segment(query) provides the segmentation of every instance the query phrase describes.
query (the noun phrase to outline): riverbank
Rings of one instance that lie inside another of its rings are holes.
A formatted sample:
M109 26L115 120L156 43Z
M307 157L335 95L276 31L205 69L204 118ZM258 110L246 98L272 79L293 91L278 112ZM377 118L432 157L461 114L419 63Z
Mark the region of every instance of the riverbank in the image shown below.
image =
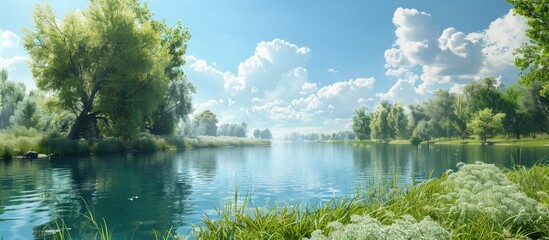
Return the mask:
M490 145L502 145L525 146L545 146L549 147L549 136L543 136L535 138L525 138L517 139L500 137L502 138L494 138L489 140L486 144ZM467 139L463 140L459 139L436 139L429 142L423 142L420 144L436 144L459 145L481 145L485 144L481 141L476 139ZM369 139L367 140L351 140L331 141L328 142L332 143L362 144L375 144L380 142L376 140ZM390 144L412 144L410 140L393 140L387 143Z
M249 197L240 198L236 195L233 202L245 202L240 205L228 204L219 211L219 221L206 217L197 234L198 239L237 239L260 238L289 239L345 239L357 236L386 239L404 238L445 239L537 239L549 237L549 170L549 166L535 166L529 169L518 167L512 170L501 170L490 164L477 163L475 164L458 164L459 171L455 172L449 171L442 177L425 182L406 189L394 182L374 188L359 190L356 197L336 200L320 205L273 205L265 207L252 206Z
M44 154L55 156L86 156L92 154L97 155L114 153L133 152L153 152L171 149L215 148L220 147L264 146L270 146L271 140L231 137L222 136L218 137L206 136L190 137L168 136L156 136L148 134L142 134L130 142L126 142L119 139L107 137L93 141L66 139L62 134L54 132L46 134L38 132L33 129L12 129L14 130L0 132L0 159L10 159L20 156L29 151L35 151Z

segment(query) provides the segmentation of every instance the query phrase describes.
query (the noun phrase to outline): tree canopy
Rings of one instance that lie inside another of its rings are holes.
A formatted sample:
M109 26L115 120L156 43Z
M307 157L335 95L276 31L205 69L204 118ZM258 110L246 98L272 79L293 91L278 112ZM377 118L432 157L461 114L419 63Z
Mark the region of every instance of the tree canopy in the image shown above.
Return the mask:
M182 95L188 97L188 93L195 90L177 92L166 98L171 87L176 89L177 81L184 82L179 86L190 87L184 81L184 75L177 69L184 63L182 57L189 34L178 25L173 29L167 27L160 22L151 19L152 15L145 5L141 5L137 0L91 0L86 10L73 12L58 20L49 5L38 5L33 15L35 30L24 29L24 45L32 59L31 70L38 87L50 93L53 97L58 99L58 107L70 112L76 117L67 136L73 139L82 137L89 138L98 136L97 120L102 119L110 134L129 140L138 133L146 116L150 116L162 105L175 116L187 114L191 107L186 101L182 106L173 107L167 99L173 98L175 103L181 103Z
M216 115L210 110L205 110L201 112L194 116L193 123L195 126L195 128L201 129L205 129L203 134L209 136L216 136L217 134L217 125L218 121Z
M549 37L549 0L506 0L513 5L514 12L525 17L530 28L526 29L526 35L530 38L530 42L522 45L516 52L515 65L521 69L521 76L520 81L528 85L538 82L542 84L539 94L546 97L549 96Z

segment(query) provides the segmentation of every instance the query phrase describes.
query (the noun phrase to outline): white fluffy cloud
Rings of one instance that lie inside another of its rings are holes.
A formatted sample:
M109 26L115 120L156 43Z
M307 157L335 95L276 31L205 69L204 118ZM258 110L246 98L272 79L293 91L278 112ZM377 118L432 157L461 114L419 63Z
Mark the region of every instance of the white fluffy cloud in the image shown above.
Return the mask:
M490 24L489 28L481 32L465 33L451 27L443 30L439 35L439 29L432 21L430 14L413 9L398 8L394 13L393 22L396 27L395 33L396 37L393 47L385 51L386 68L388 76L397 80L394 86L385 93L379 93L378 96L384 99L413 103L424 98L430 92L438 88L450 88L454 91L459 91L460 87L474 79L485 77L501 77L504 83L515 82L518 71L513 64L513 50L528 40L525 35L526 26L525 20L511 11L502 17L495 20Z
M26 62L30 59L22 53L25 52L21 45L21 40L19 36L12 32L8 30L4 30L0 29L0 68L4 68L8 70L9 74L9 78L14 81L24 82L29 88L34 88L34 83Z
M275 39L271 41L262 41L256 46L255 53L249 58L239 64L237 74L224 74L224 88L237 92L255 87L259 89L271 89L276 88L278 82L273 80L273 78L278 79L286 75L297 74L304 69L295 69L304 66L310 52L309 47L299 47L293 44L280 39Z
M2 53L4 49L17 47L19 45L20 39L16 34L8 30L4 30L0 29L0 53Z
M371 78L359 78L337 82L323 86L319 83L310 81L306 63L311 50L305 46L299 46L280 39L258 43L253 55L240 63L236 72L219 70L216 66L194 56L187 57L187 64L185 70L198 89L199 94L195 97L195 107L198 111L210 108L225 120L246 121L251 127L288 129L314 125L321 128L341 129L346 126L353 111L362 105L370 103L375 95L372 91L375 80Z

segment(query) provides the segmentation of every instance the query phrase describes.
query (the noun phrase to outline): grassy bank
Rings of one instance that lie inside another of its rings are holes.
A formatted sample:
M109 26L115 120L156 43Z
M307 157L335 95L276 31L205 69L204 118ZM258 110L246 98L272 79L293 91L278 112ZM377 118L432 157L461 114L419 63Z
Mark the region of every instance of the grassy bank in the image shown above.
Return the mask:
M403 239L412 238L435 239L516 239L531 238L536 239L549 237L549 176L549 166L536 166L530 169L521 168L503 171L493 165L479 163L467 165L460 164L458 172L449 172L443 176L412 187L404 192L394 185L388 186L387 191L369 190L361 191L360 197L334 200L326 204L309 206L293 205L258 207L252 205L248 197L243 200L235 196L234 202L245 202L240 205L230 204L219 210L220 220L205 219L203 225L197 233L198 239L247 239L251 238L288 239L347 239L360 236L369 239Z
M504 145L527 146L549 146L549 136L543 136L536 138L523 138L519 139L511 138L494 138L488 140L489 144L500 145ZM467 139L463 140L459 139L448 140L442 139L433 140L432 143L439 144L462 144L479 145L483 143L480 140L474 139Z
M148 134L142 134L133 140L128 142L115 138L108 137L92 141L66 139L64 135L56 132L46 133L40 133L33 129L12 129L0 131L0 159L11 159L28 151L35 151L41 153L59 156L86 156L92 154L99 154L120 153L128 151L147 152L153 152L171 149L212 148L223 147L260 146L267 146L272 143L268 140L247 138L227 137L217 137L201 136L192 138L172 136L156 136Z
M523 138L519 139L502 137L490 139L488 140L488 144L493 145L502 145L525 146L549 146L549 136L544 135L540 137L534 138ZM471 139L460 140L462 139L436 139L432 140L428 143L423 141L421 144L438 144L461 145L479 145L483 144L481 140L469 138ZM331 143L363 144L374 144L380 142L372 138L367 140L351 140L331 141ZM410 140L393 140L387 143L390 144L412 144Z

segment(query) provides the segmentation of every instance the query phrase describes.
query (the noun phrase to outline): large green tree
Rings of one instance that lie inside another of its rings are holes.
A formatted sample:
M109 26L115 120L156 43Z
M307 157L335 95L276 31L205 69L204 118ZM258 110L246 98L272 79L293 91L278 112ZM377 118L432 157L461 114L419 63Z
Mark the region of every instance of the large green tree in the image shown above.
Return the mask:
M468 131L467 130L467 123L469 120L470 114L469 109L468 102L464 95L458 95L456 98L454 105L454 117L452 120L452 124L454 128L458 134L460 138L460 139L464 140L467 136Z
M359 140L362 140L370 138L371 129L370 128L371 117L370 113L367 112L367 107L362 107L357 110L355 110L355 114L352 118L352 127L353 131L356 135Z
M530 38L530 42L522 45L517 51L517 56L514 63L521 69L521 75L520 82L531 85L537 82L541 83L541 87L539 94L546 97L549 96L549 9L549 0L506 0L513 5L513 11L518 14L526 18L529 27L526 31L526 35Z
M37 85L41 89L48 91L59 100L60 107L71 112L76 118L67 137L74 139L82 137L90 138L98 136L97 119L104 118L113 134L128 139L137 133L144 117L155 111L162 102L167 91L169 82L166 73L170 58L168 48L162 44L161 31L141 13L143 9L137 0L90 0L88 8L83 11L76 11L68 14L60 20L56 18L55 14L49 5L38 5L33 15L34 30L24 29L24 45L32 59L31 69Z
M401 139L405 139L409 137L408 131L407 126L408 128L408 118L406 117L402 103L398 102L392 106L390 113L389 111L387 122L388 120L392 127L393 137L395 137Z
M370 126L371 130L372 137L382 142L386 142L390 141L392 136L394 136L394 124L391 124L388 120L389 113L391 112L392 104L386 101L382 101L377 107L375 112L372 115Z
M534 83L533 85L527 88L525 93L519 98L519 108L527 112L529 116L529 120L526 127L528 128L530 133L536 133L537 131L541 131L549 134L549 96L543 96L539 94L542 87L540 83Z
M491 109L487 108L486 109L478 111L467 125L471 132L475 135L481 140L485 143L488 138L492 138L497 134L503 131L503 120L506 114L502 113L493 114Z
M521 98L527 93L527 89L523 86L519 85L514 85L505 89L502 95L502 98L504 102L502 111L507 115L504 121L504 126L508 133L514 135L515 139L520 139L521 135L528 133L527 129L525 126L531 118L531 114L524 106L520 104Z
M204 129L204 131L202 134L209 136L216 136L217 132L217 125L218 121L216 115L210 110L205 110L201 112L194 116L193 123L197 129Z
M456 95L445 90L440 89L435 92L435 96L424 103L424 108L429 118L429 123L433 130L435 130L434 134L438 137L450 137L453 135L453 131L452 122L455 117L454 112Z
M502 106L503 102L502 98L502 94L498 86L496 78L483 78L480 82L474 81L464 87L464 93L468 100L468 104L471 112L477 112L486 108L490 108L498 112L502 111Z

